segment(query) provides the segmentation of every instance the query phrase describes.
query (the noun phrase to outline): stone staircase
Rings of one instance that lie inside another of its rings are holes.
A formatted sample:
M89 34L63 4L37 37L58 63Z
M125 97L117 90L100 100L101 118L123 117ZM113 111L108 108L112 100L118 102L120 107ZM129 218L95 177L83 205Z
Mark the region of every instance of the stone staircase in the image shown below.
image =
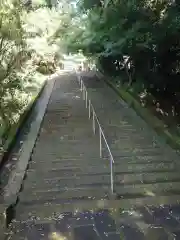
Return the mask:
M85 73L83 77L88 93L109 143L115 160L114 168L115 176L114 182L116 193L116 198L111 198L110 187L110 168L109 160L103 147L103 158L99 158L99 139L98 134L94 135L92 129L92 120L88 120L88 111L85 107L85 103L82 99L82 95L75 75L63 76L56 80L38 137L26 172L17 204L13 212L13 222L9 225L8 240L39 240L43 239L50 240L120 240L173 240L180 239L180 208L179 204L180 196L180 183L178 157L169 147L160 142L157 137L135 113L123 103L105 83L99 80L91 73Z
M97 78L95 73L92 72L88 73L83 72L82 75L84 83L87 89L88 93L108 141L112 153L115 161L114 167L115 177L115 189L118 199L126 199L131 202L134 198L136 201L138 197L142 202L147 200L149 197L149 203L155 202L159 204L163 204L162 199L169 204L180 198L180 168L179 155L159 138L156 134L130 107L122 100L118 96L101 78Z
M106 158L100 160L99 153L99 141L98 136L94 135L92 129L92 124L88 117L88 112L85 107L76 77L72 75L68 77L65 76L56 81L44 118L40 132L27 169L25 178L19 196L19 202L16 207L16 213L13 225L17 229L21 228L20 222L42 217L51 215L58 212L62 205L68 208L70 203L72 204L76 202L95 200L108 199L110 188L110 172L109 163ZM20 239L18 234L12 239ZM51 209L49 212L49 205Z

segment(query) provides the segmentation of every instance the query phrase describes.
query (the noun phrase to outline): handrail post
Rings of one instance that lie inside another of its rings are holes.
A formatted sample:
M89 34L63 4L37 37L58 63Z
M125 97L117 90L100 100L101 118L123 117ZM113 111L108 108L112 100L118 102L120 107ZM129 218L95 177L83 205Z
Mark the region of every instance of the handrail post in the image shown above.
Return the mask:
M94 109L93 112L93 132L95 135L95 118Z
M85 91L86 95L86 109L88 106L88 101L87 90Z
M83 100L85 100L85 89L83 84Z
M100 125L99 128L99 133L100 147L100 158L102 158L102 135L101 130L102 132Z
M111 156L110 158L110 162L111 176L111 189L112 195L114 191L114 187L113 176L113 160Z
M81 91L83 90L82 82L82 78L80 81Z
M91 117L91 101L89 99L89 120Z

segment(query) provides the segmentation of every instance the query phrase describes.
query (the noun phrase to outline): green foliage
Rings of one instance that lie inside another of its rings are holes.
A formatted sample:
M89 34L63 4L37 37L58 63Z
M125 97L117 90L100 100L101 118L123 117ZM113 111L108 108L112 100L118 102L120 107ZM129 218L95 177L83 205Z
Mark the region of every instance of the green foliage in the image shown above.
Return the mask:
M124 71L130 85L139 78L144 80L146 86L161 89L164 93L166 88L170 95L180 86L178 79L180 72L180 42L178 41L180 29L180 9L177 1L172 2L167 0L157 1L143 0L114 0L110 1L106 0L102 1L94 0L81 0L79 3L79 13L76 18L78 18L77 24L74 31L71 35L71 39L67 39L68 47L70 51L75 51L81 48L86 56L94 56L98 61L99 66L107 73L114 75L118 75Z
M63 58L63 48L62 39L57 39L54 37L61 23L61 19L63 17L59 9L50 9L43 6L42 7L43 1L32 1L33 8L28 8L21 4L21 0L0 1L0 140L1 138L0 144L3 145L7 137L12 125L18 121L20 116L24 111L32 99L34 95L36 95L47 75L54 73ZM60 38L60 32L58 36Z
M22 85L21 78L19 78L19 73L21 70L24 63L28 58L28 52L26 48L25 32L22 26L22 21L20 15L22 8L21 4L18 0L11 3L11 1L5 3L1 2L0 5L0 124L5 126L7 129L14 120L13 115L16 119L16 115L19 114L19 110L22 109L22 102L18 99L17 95L22 91Z
M71 28L67 29L65 36L68 51L77 51L82 50L84 55L96 59L97 67L106 74L110 75L114 81L118 79L132 95L133 88L133 95L139 99L140 92L147 93L143 100L150 103L149 106L154 108L154 112L159 111L158 114L169 123L174 121L179 122L180 118L179 106L180 72L180 10L179 1L161 0L162 1L139 0L79 0L76 17L72 20L73 24L73 31Z

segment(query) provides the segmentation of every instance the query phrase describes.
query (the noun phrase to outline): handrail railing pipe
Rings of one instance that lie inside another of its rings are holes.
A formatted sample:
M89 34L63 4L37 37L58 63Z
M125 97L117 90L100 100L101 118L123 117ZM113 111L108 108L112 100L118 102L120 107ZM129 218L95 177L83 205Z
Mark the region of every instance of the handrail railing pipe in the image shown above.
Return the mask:
M99 134L100 148L100 156L102 159L102 132L101 134L102 130L103 129L99 128Z
M91 101L89 99L89 120L91 117Z
M88 106L88 95L86 90L86 109Z
M78 76L78 80L80 85L80 90L82 91L83 99L86 103L86 108L88 108L88 111L89 119L91 119L91 114L92 116L92 125L94 135L96 132L96 122L99 129L99 140L100 148L99 150L101 159L103 156L102 144L102 140L103 138L106 148L108 151L110 162L110 168L111 174L110 172L111 180L110 178L111 184L111 191L113 194L114 190L114 182L113 169L114 159L109 146L106 139L105 135L99 122L98 118L96 114L93 106L90 99L88 99L88 93L84 84L81 76Z

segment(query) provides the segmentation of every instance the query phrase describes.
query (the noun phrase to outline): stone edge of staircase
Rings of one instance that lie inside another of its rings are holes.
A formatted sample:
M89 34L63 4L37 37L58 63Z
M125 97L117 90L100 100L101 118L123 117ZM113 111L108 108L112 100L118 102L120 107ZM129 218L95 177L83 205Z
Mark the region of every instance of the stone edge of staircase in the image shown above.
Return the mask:
M19 159L18 160L17 166L13 171L10 176L8 183L5 188L5 190L2 195L2 199L3 199L0 204L0 239L3 240L5 239L5 237L7 229L6 222L7 216L7 210L9 206L15 205L18 197L18 194L20 190L24 177L30 157L38 135L44 116L47 107L53 90L54 85L56 78L52 78L48 80L47 81L41 94L38 99L36 104L42 105L41 106L40 110L38 113L34 122L32 123L30 131L28 134L27 139L23 144L22 147L22 153ZM18 167L19 165L22 165L19 170Z

